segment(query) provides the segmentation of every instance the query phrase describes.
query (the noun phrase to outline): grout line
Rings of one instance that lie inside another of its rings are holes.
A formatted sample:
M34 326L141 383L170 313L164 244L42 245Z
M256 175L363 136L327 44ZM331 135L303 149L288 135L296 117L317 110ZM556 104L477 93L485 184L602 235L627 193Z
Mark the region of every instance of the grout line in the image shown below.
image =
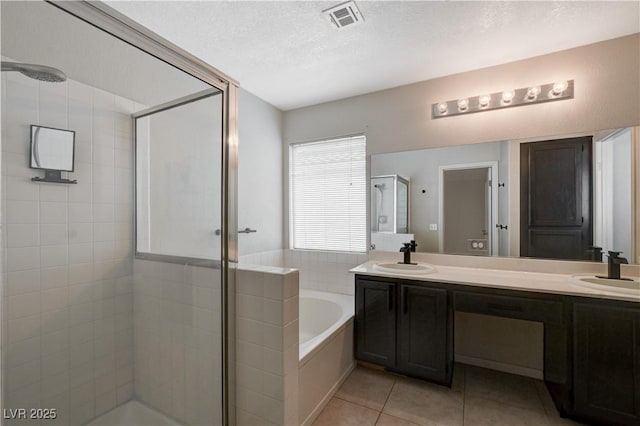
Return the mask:
M377 423L387 404L394 389L397 382L398 378L391 375L389 376L393 378L393 383L381 410L377 420L376 419L376 423ZM387 374L389 373L384 372Z
M380 413L381 411L362 404L354 401L352 401L336 395L334 394L332 397L332 399L338 399L351 404L355 405L359 407L365 408Z

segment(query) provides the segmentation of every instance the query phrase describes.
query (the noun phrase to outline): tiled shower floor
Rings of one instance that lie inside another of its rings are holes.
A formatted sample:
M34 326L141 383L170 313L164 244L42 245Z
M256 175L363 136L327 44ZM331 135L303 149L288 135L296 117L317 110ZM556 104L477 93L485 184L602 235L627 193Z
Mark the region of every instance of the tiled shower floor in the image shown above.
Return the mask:
M514 426L523 425L539 426L548 425L578 425L572 421L560 418L542 381L456 363L452 389L433 384L359 366L355 369L313 424L314 426L365 425L423 426L442 425Z

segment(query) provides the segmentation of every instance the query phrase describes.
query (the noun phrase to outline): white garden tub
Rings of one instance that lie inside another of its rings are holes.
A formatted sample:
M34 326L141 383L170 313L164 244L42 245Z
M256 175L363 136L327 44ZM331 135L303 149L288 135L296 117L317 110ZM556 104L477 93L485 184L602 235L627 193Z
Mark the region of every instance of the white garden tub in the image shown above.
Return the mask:
M303 425L311 424L349 374L354 367L353 338L354 296L311 290L300 289L299 302L299 419Z

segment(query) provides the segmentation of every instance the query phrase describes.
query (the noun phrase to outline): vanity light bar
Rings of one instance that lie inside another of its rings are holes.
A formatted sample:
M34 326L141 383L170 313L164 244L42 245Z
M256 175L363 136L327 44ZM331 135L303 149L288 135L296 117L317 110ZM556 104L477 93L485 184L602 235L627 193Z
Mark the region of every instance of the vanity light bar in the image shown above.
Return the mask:
M505 108L573 98L574 94L574 80L564 81L523 88L506 90L502 92L481 95L432 104L432 118L440 118L444 117Z

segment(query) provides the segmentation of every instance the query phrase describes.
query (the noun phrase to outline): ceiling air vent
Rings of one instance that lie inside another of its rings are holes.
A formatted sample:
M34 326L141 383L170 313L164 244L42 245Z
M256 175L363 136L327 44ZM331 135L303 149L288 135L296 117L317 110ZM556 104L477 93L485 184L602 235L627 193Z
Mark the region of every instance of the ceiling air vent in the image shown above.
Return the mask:
M354 1L349 1L344 3L343 3L325 10L322 12L327 16L330 21L336 28L340 28L351 25L363 23L364 19Z

